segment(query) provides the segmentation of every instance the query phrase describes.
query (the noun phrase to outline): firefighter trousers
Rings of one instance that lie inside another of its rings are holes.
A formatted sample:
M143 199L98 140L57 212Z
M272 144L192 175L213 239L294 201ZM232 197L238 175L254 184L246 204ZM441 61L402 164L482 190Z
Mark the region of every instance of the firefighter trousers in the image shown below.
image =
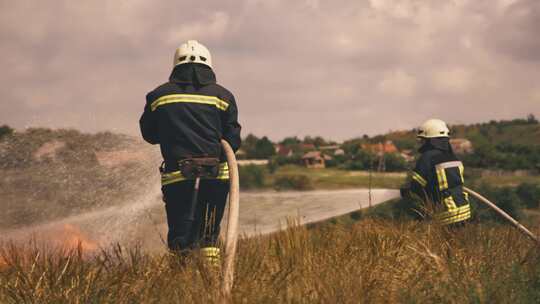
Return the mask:
M191 217L192 201L195 180L186 180L162 186L163 199L165 203L165 208L167 217L168 229L167 241L169 249L175 251L189 250L194 248L211 247L216 247L220 231L220 226L227 200L229 189L229 181L216 179L201 179L199 189L198 196L193 219Z

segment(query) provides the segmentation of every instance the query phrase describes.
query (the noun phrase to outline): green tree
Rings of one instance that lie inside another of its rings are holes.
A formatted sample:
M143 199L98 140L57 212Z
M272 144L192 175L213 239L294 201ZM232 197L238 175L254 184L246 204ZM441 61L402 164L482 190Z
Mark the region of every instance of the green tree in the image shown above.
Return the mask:
M0 139L5 136L12 134L15 131L7 125L3 125L1 126L0 127Z
M391 172L402 171L406 171L408 168L406 160L400 155L396 153L391 153L385 155L386 170Z
M516 188L516 193L519 197L523 205L524 205L528 208L538 208L540 205L540 186L533 183L522 183Z
M256 147L257 141L258 143L259 138L252 134L248 134L246 138L242 141L242 150L244 150L247 158L253 158L255 153Z
M275 149L273 144L265 135L264 137L257 141L255 145L255 149L253 154L254 158L261 159L265 159L270 157L274 155L275 153Z
M529 114L527 117L527 122L531 124L537 124L539 123L534 114Z
M239 168L240 185L242 189L249 189L262 188L264 185L266 177L266 171L263 166L251 165L241 166Z
M287 146L297 145L301 143L301 140L296 136L292 137L287 137L283 139L280 143L281 144Z
M323 146L328 145L328 143L325 139L320 136L315 136L317 137L313 138L313 143L316 147L320 147Z

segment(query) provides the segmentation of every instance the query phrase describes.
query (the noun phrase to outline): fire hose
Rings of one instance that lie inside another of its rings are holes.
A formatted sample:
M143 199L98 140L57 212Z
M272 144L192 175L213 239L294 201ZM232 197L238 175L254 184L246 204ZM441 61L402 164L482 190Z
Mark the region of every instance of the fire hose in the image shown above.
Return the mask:
M239 202L239 175L237 162L234 152L228 142L221 140L222 145L225 153L229 169L230 190L229 194L228 215L225 245L225 250L223 274L222 289L223 299L228 300L230 296L234 280L234 264L237 244L238 234Z
M499 208L493 203L478 193L466 187L463 187L464 190L485 204L511 223L520 231L529 237L533 240L540 245L540 239L534 234L505 212Z

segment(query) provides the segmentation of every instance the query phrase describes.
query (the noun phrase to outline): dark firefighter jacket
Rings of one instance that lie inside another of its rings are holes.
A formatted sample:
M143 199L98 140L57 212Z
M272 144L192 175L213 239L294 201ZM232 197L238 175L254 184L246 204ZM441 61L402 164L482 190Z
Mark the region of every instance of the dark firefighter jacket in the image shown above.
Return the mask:
M174 68L167 83L161 85L147 94L144 111L140 119L140 127L143 138L151 144L159 144L166 167L174 168L179 160L192 157L217 157L224 161L225 157L219 140L224 139L230 144L234 151L237 151L241 143L240 133L241 127L237 120L238 116L237 106L233 94L223 87L217 84L215 75L211 68L201 64L191 63L178 65Z
M471 214L469 201L467 193L463 191L464 177L463 179L464 167L462 163L454 154L447 138L431 138L419 150L421 155L416 164L415 168L411 173L410 190L426 202L434 202L435 208L434 218L444 225L460 222L470 218Z

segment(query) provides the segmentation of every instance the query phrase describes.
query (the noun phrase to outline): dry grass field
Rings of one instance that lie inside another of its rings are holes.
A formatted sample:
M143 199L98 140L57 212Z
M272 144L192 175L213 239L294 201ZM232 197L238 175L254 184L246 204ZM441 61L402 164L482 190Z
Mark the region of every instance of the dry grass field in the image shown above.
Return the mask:
M233 299L233 303L540 303L540 248L508 226L473 224L455 231L415 221L380 221L367 218L351 224L336 224L324 223L311 228L294 227L280 233L244 239L239 244ZM5 244L1 246L0 303L216 303L222 299L219 293L220 270L206 266L194 255L184 259L170 254L148 254L136 248L115 247L101 250L86 252L81 248L46 248L35 242L25 246Z

